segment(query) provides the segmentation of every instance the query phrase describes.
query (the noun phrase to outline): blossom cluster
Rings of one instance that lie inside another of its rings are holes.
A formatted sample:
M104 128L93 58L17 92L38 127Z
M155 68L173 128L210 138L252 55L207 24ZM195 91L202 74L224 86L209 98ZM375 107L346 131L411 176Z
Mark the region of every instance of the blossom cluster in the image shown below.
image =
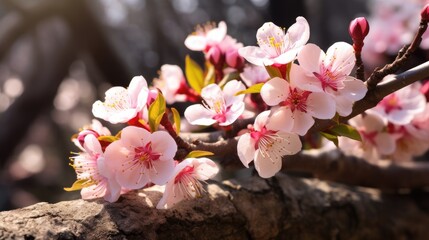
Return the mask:
M325 51L315 44L309 42L310 28L306 18L297 17L296 22L286 30L270 22L263 24L256 33L257 46L245 46L227 34L227 25L223 22L201 26L186 38L185 44L190 50L202 52L205 57L204 68L187 55L184 72L179 66L166 64L161 67L159 76L150 87L143 76L134 77L127 88L114 86L105 92L105 101L96 101L93 105L92 114L96 117L112 124L122 124L123 129L114 135L96 119L74 136L73 141L82 150L71 158L78 179L68 190L81 190L82 199L103 198L111 202L116 201L122 193L155 185L165 186L164 194L158 204L157 208L170 208L182 200L201 196L204 191L203 182L214 177L220 171L214 161L208 158L212 153L195 149L180 137L181 123L199 126L200 131L205 128L209 131L217 130L237 139L237 155L245 167L250 167L252 161L259 176L269 179L282 169L282 158L298 153L303 147L302 139L306 139L317 119L334 121L350 115L355 102L364 98L367 93L367 86L363 81L351 76L356 60L356 47L361 48L368 30L367 21L361 19L350 26L355 28L351 33L354 41L353 46L345 42L336 42ZM425 96L428 92L429 86L416 83L386 97L374 108L350 120L349 125L340 122L321 135L334 137L339 140L339 146L345 153L373 160L387 157L397 160L407 160L429 149L428 105ZM232 131L234 123L242 120L250 120L254 122L237 133ZM182 114L169 105L182 101L193 102Z
M339 147L345 154L360 157L369 161L377 161L385 158L394 161L411 161L414 157L419 156L429 150L429 105L425 96L427 94L429 83L423 85L419 83L415 83L387 96L377 104L377 106L350 120L350 124L356 128L360 134L362 141L356 141L352 139L341 137L339 139Z

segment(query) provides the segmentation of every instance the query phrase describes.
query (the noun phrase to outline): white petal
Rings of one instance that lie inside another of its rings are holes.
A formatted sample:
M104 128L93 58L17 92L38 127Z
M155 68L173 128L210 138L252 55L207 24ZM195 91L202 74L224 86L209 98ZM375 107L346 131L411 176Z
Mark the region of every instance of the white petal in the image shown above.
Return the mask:
M307 109L313 116L314 117L320 119L330 119L334 117L336 112L336 105L335 101L333 97L325 93L312 93L308 96L307 103Z
M291 85L299 88L300 89L309 91L314 92L323 92L323 89L320 81L312 74L311 75L307 74L301 66L294 64L293 64L291 69L290 74Z
M265 178L269 178L273 176L281 170L282 162L281 158L279 157L275 157L267 158L269 157L264 157L258 149L255 159L255 168L257 171L260 177Z
M240 159L244 166L248 168L249 167L249 163L254 160L255 154L255 142L251 137L249 133L248 133L241 135L238 141L237 148L237 152Z
M264 111L257 115L255 119L254 126L253 126L255 130L259 131L268 123L271 112L270 110L266 110L268 111Z
M389 134L385 133L380 133L374 138L377 148L380 154L385 155L391 154L395 151L396 147L395 139Z
M241 116L245 109L245 105L244 102L235 102L231 107L225 114L226 115L226 119L225 122L221 123L218 124L221 126L227 126L231 124Z
M353 106L354 101L342 96L335 96L336 108L336 110L340 116L347 116L351 114Z
M287 99L287 98L289 94L289 83L285 80L281 78L277 77L275 77L264 84L262 88L260 93L262 98L266 104L270 106L274 106Z
M336 74L345 75L349 75L351 72L355 64L355 57L353 48L350 44L343 42L337 42L332 45L327 51L326 55L325 62L324 61L325 66L330 66L330 70Z
M210 84L208 85L202 89L201 93L201 97L206 100L219 98L222 97L223 97L223 93L220 87L216 84Z
M195 35L189 35L185 40L185 42L184 43L187 48L194 51L202 51L206 48L207 42L207 40L205 36Z
M172 160L176 153L177 149L177 145L175 141L172 136L166 132L162 131L157 131L153 133L152 134L151 140L152 144L152 150L153 152L161 154L160 160Z
M121 133L121 140L126 147L138 147L143 146L150 141L151 141L151 133L144 129L139 127L132 126L128 126L123 129Z
M357 101L361 99L365 96L367 92L367 88L364 82L358 79L348 76L344 82L344 88L339 90L339 95L345 96L347 98L354 101Z
M194 167L194 171L197 179L199 180L203 180L204 181L213 178L219 171L219 169L217 165L211 160L207 158L194 158L192 162Z
M293 155L297 153L302 150L302 144L300 139L298 135L297 134L282 132L280 132L276 133L284 139L284 140L282 143L284 150L283 155Z
M149 177L151 181L152 182L158 185L163 185L167 183L167 182L171 177L173 173L175 166L174 160L172 159L170 160L156 160L152 162L153 164L153 169L148 170Z
M235 96L236 93L240 91L245 90L245 87L243 83L239 81L235 80L230 80L232 81L227 82L224 87L223 90L223 94L226 106L229 106L235 103L236 102L243 102L243 101L245 94L240 94L242 95Z
M256 36L258 43L260 47L270 58L274 58L280 55L281 53L281 48L284 47L284 38L285 34L282 28L279 27L271 22L268 22L263 24L258 30Z
M289 132L292 130L294 122L293 119L293 114L291 110L289 108L285 107L281 107L277 109L272 111L272 114L267 125L267 128L271 130Z
M255 65L262 66L267 65L271 65L272 63L270 64L266 62L268 58L267 54L262 50L258 47L252 46L249 46L241 48L238 51L240 55L244 58L249 62Z
M209 126L217 122L213 119L214 115L214 113L206 108L200 104L196 104L190 106L185 110L184 115L188 122L193 125L202 125Z
M314 44L306 44L299 53L297 57L298 60L301 67L308 73L319 72L321 67L322 61L325 57L325 53L318 46Z
M308 131L313 125L315 121L311 115L300 111L295 111L293 114L293 127L291 130L291 132L296 133L302 136L306 134Z
M289 44L295 48L300 47L306 44L309 39L310 33L309 25L307 21L304 17L297 17L296 19L296 23L295 23L288 28L285 38L286 41L290 41Z

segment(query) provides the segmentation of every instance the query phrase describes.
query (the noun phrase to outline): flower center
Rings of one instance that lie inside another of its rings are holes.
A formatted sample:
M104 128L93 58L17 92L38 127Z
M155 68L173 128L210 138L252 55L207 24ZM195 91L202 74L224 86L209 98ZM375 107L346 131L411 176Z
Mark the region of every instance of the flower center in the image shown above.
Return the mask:
M286 106L290 107L291 111L293 112L296 110L306 113L307 111L307 98L311 93L312 92L299 90L295 88L293 90L290 86L289 88L290 92L286 100L280 103L281 106Z
M135 161L139 162L145 165L146 168L153 168L153 161L155 161L159 159L161 155L161 154L153 152L151 147L152 143L150 142L149 142L144 146L136 147L134 150L134 156Z
M326 88L330 88L334 91L337 91L338 89L338 85L337 76L329 70L327 69L322 69L322 71L320 71L324 74L320 74L316 72L313 72L314 76L321 82L322 89L326 92Z
M203 101L203 106L215 113L213 117L213 119L220 123L224 123L226 120L226 113L229 109L231 107L227 107L226 108L224 99L221 97L214 99L208 99L205 101Z
M194 177L194 167L192 166L187 166L175 177L174 182L174 184L177 191L183 193L185 199L191 199L195 197L201 197L204 191L203 187L200 181Z
M255 139L255 149L258 149L264 158L268 158L272 161L280 158L288 152L286 148L287 143L284 142L285 139L278 135L277 131L269 130L265 126L259 131L252 129L250 133L251 138Z
M385 111L388 115L391 111L396 110L401 110L402 108L400 105L400 101L396 94L390 94L382 100L379 104L385 108Z

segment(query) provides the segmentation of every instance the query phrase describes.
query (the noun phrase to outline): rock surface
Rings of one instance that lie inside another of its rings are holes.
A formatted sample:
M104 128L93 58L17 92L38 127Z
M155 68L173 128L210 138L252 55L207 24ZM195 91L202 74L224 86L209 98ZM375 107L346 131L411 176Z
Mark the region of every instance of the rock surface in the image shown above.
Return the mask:
M245 180L232 180L221 183L210 183L207 187L208 196L190 201L186 201L169 210L158 210L154 207L161 197L160 189L156 187L125 194L115 203L108 203L101 200L91 201L78 200L61 202L55 204L41 203L24 208L0 213L0 239L251 239L425 239L429 234L429 195L425 193L405 194L381 194L378 190L351 188L341 185L331 184L318 180L302 179L279 174L274 178L266 180L255 176Z

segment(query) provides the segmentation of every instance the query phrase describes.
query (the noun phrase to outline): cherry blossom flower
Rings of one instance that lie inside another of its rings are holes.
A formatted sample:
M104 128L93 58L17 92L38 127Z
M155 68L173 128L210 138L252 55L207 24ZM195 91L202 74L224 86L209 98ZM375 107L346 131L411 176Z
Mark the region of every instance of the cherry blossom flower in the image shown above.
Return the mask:
M216 84L211 84L203 88L201 92L201 96L203 99L203 104L197 104L190 106L185 110L184 115L190 124L197 125L202 125L209 126L217 122L222 126L226 126L231 124L244 112L244 101L243 103L244 94L235 96L236 93L245 89L245 86L240 82L236 80L231 80L224 86L223 90Z
M325 93L321 92L313 92L302 90L289 83L285 80L281 78L275 77L264 84L260 92L263 100L268 106L273 106L271 118L269 124L272 129L296 133L300 135L305 135L315 121L313 117L321 119L331 119L335 114L335 103L332 97ZM295 79L294 78L291 73L291 79Z
M253 46L249 46L239 49L239 54L252 64L263 66L277 64L286 64L291 62L295 59L297 54L307 42L309 38L309 26L307 20L302 17L297 17L295 22L285 33L285 30L277 26L271 22L265 23L262 27L258 29L256 37L258 42L259 47Z
M207 52L213 45L218 45L225 38L227 30L226 22L220 21L217 28L212 25L214 24L208 24L202 27L197 28L195 32L188 36L185 40L185 46L191 50L196 51L203 51Z
M84 145L84 140L87 135L93 135L97 138L101 136L110 136L111 132L107 128L102 125L100 121L93 119L91 124L87 126L84 126L82 130L76 135L75 134L72 138L72 142L78 147L82 150L84 150L83 143Z
M337 42L328 49L326 54L316 45L312 44L308 44L302 49L297 58L300 65L291 69L291 77L297 86L305 90L315 92L325 92L333 96L335 100L336 111L342 116L347 116L351 113L354 102L363 98L367 91L366 85L360 80L353 77L349 76L355 64L355 57L353 48L350 44L343 42Z
M207 158L188 158L177 164L171 177L166 186L163 196L157 205L157 209L164 209L173 207L174 205L183 200L187 200L202 196L204 190L201 181L204 181L214 177L218 173L219 169L213 161Z
M130 189L138 189L143 187L150 182L160 185L166 184L174 168L174 162L173 158L177 150L177 146L173 138L167 132L159 131L151 133L142 128L131 126L123 128L121 135L121 139L112 143L106 148L105 155L107 167L112 171L115 171L115 176L118 182L122 187Z
M420 113L423 112L426 106L426 99L424 95L420 92L421 87L421 83L414 83L395 92L387 96L381 101L377 105L377 106L369 110L370 113L377 114L383 118L387 119L390 122L399 125L404 125L410 123L415 116Z
M168 104L172 104L177 101L186 101L186 95L178 93L180 89L186 86L186 81L182 70L178 65L174 65L165 64L161 66L159 79L155 79L153 82L154 87L160 89L165 99Z
M93 104L92 112L94 116L108 121L113 124L126 122L132 119L138 115L141 110L145 107L147 102L149 89L148 89L146 80L141 76L135 76L131 81L129 85L128 89L121 87L113 87L106 91L105 95L105 102L97 101Z
M83 146L85 151L74 157L72 165L76 172L78 180L85 181L82 185L81 195L83 199L92 199L101 197L110 202L114 202L119 198L121 191L121 187L115 180L112 172L106 168L106 160L103 155L102 149L100 143L94 135L89 134L85 137Z
M299 138L296 134L279 131L271 129L269 125L269 119L270 111L264 111L256 117L254 125L250 128L250 132L244 134L240 136L237 146L237 152L240 159L245 167L249 167L249 163L254 160L255 168L260 176L264 178L268 178L273 176L280 171L282 164L282 157L286 155L292 155L301 150L302 144Z
M241 79L244 81L247 86L251 86L258 83L265 83L270 77L268 73L265 68L265 67L254 65L247 65L240 74Z
M338 137L339 143L339 149L345 153L346 155L359 157L371 161L376 161L385 156L392 154L396 148L396 139L401 136L397 134L391 134L386 131L386 121L377 115L364 113L364 115L359 115L349 120L349 124L357 129L363 141L358 141L345 137Z

